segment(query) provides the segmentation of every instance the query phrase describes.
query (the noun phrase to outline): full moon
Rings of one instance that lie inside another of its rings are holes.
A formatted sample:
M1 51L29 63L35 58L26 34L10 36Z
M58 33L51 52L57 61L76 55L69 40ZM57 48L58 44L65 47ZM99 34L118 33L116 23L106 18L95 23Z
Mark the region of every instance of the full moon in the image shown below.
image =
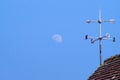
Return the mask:
M52 37L53 40L59 43L63 42L62 41L62 36L59 34L54 34Z

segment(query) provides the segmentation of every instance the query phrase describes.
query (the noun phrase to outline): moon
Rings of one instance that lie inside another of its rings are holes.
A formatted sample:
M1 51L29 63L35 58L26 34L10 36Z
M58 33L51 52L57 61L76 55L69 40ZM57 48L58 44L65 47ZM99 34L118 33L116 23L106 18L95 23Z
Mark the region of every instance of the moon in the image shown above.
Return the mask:
M63 39L62 41L62 36L59 34L54 34L52 37L53 40L59 43L62 43Z

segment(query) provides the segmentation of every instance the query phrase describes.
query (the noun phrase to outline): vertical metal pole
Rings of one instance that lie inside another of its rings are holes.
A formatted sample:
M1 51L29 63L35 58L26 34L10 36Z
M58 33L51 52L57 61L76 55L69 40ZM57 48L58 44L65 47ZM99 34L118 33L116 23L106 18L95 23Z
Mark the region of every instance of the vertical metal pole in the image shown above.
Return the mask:
M101 25L102 21L101 16L101 10L99 10L99 18L98 22L100 27L100 38L102 36L102 32Z
M100 55L99 53L100 61L100 67L102 64L102 42L103 41L99 40L99 45Z
M100 26L100 37L102 37L102 32L101 23L99 24Z
M101 26L102 22L102 21L101 17L102 18L101 14L101 10L99 10L99 21L100 33L99 37L100 36L99 42L99 46L100 54L99 52L100 62L100 67L102 64L102 37L101 39L102 35L102 24Z

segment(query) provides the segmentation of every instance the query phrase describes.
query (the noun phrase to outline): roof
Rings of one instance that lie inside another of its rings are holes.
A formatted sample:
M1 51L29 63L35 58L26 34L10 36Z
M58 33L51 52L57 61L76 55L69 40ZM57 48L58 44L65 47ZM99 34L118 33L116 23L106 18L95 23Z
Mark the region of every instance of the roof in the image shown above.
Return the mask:
M111 57L105 60L103 64L99 67L98 68L89 78L88 80L120 80L120 54L118 54L116 55Z

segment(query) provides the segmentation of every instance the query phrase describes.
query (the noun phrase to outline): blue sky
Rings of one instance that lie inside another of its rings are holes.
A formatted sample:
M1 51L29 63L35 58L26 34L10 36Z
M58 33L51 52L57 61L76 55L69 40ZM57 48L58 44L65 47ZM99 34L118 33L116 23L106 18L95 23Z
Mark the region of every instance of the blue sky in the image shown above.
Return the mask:
M116 36L116 42L114 43L111 41L105 41L101 44L103 44L103 59L105 59L116 54L119 54L120 42L119 38L120 38L119 34L120 26L119 21L120 23L120 13L119 9L120 5L119 6L120 0L1 0L0 3L0 59L0 80L87 80L90 75L99 67L99 54L98 41L94 44L90 44L89 40L85 41L84 37L87 33L92 36L99 36L99 25L96 23L90 24L86 24L86 19L98 19L98 12L101 7L102 14L102 19L108 20L112 18L116 20L116 24L104 23L102 25L102 34L110 33L112 37ZM55 41L52 37L54 34L58 34L62 36L62 42Z

